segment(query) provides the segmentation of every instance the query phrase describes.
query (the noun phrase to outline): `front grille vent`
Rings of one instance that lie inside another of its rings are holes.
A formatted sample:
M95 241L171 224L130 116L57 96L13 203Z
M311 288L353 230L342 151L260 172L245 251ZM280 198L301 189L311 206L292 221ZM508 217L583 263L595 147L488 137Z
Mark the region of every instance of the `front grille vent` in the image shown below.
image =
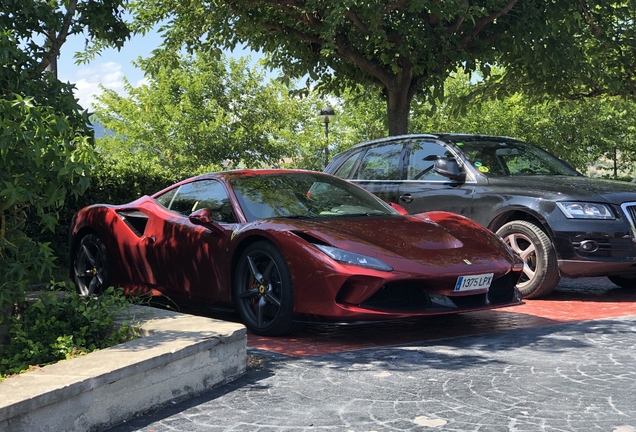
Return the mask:
M365 308L391 310L412 311L421 311L430 306L430 299L419 283L409 282L398 282L385 285L360 305Z
M519 274L515 272L509 272L509 273L493 281L493 282L488 292L488 299L490 304L498 304L510 302L515 298L515 287L519 277Z
M384 285L370 297L358 306L365 308L390 311L420 311L449 309L448 305L442 306L437 302L433 302L425 290L421 282L411 281L400 281ZM518 273L511 272L493 281L487 293L453 296L447 298L455 305L451 308L468 309L484 306L489 304L496 305L510 302L515 299L515 286L519 277Z

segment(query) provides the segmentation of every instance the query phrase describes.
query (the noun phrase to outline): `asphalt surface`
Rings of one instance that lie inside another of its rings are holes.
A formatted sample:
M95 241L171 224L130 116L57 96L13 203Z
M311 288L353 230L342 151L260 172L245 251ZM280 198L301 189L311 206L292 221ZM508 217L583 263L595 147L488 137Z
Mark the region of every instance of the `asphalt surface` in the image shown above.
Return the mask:
M496 328L484 333L358 349L354 342L356 334L347 329L329 331L341 341L351 341L352 350L339 349L316 355L295 356L253 347L249 348L248 372L238 380L191 399L173 403L164 408L132 419L114 428L110 432L133 431L251 431L368 431L591 431L636 432L636 314L563 322L544 320L534 326L509 329ZM556 299L581 297L591 308L616 298L616 292L623 296L615 304L632 305L636 299L636 292L618 289L603 279L564 280L554 293ZM543 309L544 315L556 314L566 302L535 301L532 311ZM455 314L452 319L464 326L468 322ZM404 328L411 332L414 324L404 324ZM389 332L399 331L400 327L391 326ZM444 321L446 326L454 321Z

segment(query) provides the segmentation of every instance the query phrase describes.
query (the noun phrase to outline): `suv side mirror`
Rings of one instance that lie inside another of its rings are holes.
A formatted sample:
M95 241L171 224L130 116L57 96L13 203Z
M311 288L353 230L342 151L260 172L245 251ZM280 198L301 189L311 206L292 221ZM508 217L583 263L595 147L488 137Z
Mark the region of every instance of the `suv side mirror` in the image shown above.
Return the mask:
M222 232L223 230L221 226L214 219L214 213L211 209L207 208L203 208L196 211L189 215L190 222L196 225L200 225L205 227L213 231Z
M434 171L441 175L449 178L452 180L461 180L465 179L465 172L461 170L455 158L439 158L435 160Z

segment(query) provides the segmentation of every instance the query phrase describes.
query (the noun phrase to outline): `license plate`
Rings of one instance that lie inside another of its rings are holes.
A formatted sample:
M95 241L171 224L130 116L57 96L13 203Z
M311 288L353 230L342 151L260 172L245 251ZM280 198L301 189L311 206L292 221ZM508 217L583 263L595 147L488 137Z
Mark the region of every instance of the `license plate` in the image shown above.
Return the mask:
M476 275L466 276L460 276L457 281L454 291L468 291L481 289L485 288L489 288L492 282L494 273L487 274Z

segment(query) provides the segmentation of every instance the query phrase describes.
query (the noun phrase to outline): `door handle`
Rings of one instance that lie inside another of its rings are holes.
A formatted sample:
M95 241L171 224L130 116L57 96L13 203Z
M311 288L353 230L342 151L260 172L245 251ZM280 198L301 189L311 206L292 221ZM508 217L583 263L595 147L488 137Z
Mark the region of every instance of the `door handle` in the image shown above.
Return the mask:
M152 236L146 236L145 238L144 236L144 241L150 244L151 244L155 243L156 239L156 237Z
M411 194L407 193L399 196L400 201L407 203L411 203L413 200L413 198Z

